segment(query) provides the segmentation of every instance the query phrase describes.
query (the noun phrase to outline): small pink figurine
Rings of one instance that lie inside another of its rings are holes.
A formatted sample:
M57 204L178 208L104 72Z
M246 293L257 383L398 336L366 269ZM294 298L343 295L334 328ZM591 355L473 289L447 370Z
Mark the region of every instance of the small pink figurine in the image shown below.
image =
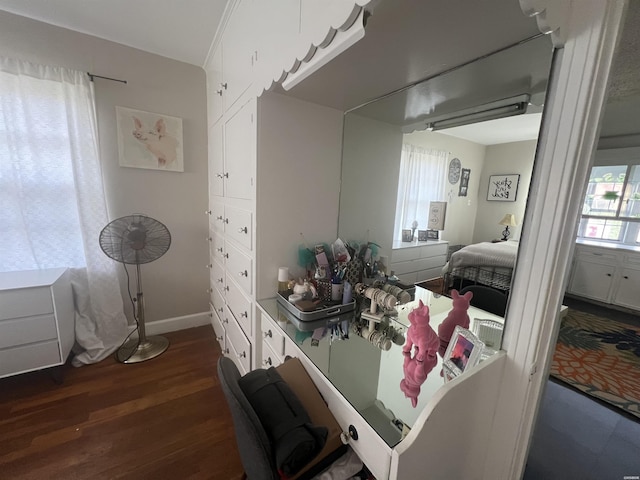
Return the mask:
M453 307L443 322L438 326L438 333L440 345L438 352L441 356L444 356L454 330L457 325L468 329L470 324L470 320L467 312L473 293L470 291L461 296L458 291L454 289L451 292L453 303Z
M437 353L440 342L438 336L429 323L429 309L420 299L418 307L409 313L410 326L407 332L407 340L403 348L404 358L403 366L404 378L400 383L400 389L411 402L413 407L416 407L421 386L437 363ZM412 356L411 349L415 346Z

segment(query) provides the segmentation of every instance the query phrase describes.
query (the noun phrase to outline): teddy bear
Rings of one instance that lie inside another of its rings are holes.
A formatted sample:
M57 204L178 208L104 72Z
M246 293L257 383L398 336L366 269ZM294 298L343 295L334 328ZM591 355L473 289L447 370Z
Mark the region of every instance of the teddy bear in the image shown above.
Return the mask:
M419 299L419 306L408 314L410 325L406 335L407 340L403 348L404 360L403 365L404 377L400 384L401 391L411 400L412 406L416 407L420 388L430 372L437 365L437 353L440 342L438 336L429 323L430 319L428 307Z
M454 330L458 324L462 327L468 329L470 324L470 319L467 312L474 293L470 291L461 296L457 290L451 290L452 304L452 309L448 314L444 321L438 326L439 348L438 352L443 358Z

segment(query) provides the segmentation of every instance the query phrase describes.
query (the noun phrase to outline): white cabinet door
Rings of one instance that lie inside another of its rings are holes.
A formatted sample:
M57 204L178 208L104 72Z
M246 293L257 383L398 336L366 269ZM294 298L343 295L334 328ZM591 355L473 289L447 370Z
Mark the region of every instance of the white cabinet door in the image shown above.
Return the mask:
M225 197L244 199L255 199L255 184L254 179L256 172L256 143L257 137L255 125L256 109L256 99L253 98L238 109L226 120L224 133Z
M208 142L209 168L209 192L210 198L216 196L224 196L224 156L223 133L223 122L219 121L209 128Z
M613 303L623 306L635 309L640 309L640 268L626 267L621 270L617 288L614 295Z
M253 33L251 26L254 21L252 8L254 0L241 0L233 11L225 29L222 45L223 99L225 112L231 107L241 95L252 84L253 67L255 51Z
M584 259L578 258L575 263L569 290L571 293L604 302L609 302L610 294L616 267L608 264L589 261Z
M208 112L208 121L210 126L219 120L223 112L223 95L225 92L223 86L223 74L222 69L223 65L222 58L222 47L220 43L213 53L205 68L207 76L207 90Z

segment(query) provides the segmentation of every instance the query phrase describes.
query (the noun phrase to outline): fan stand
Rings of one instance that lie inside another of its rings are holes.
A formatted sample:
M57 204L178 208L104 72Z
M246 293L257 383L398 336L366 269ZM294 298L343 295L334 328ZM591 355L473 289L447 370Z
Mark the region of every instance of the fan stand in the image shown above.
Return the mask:
M116 353L116 357L119 362L127 364L134 363L138 363L155 358L167 350L170 342L165 337L159 336L155 336L147 337L145 330L144 305L141 279L140 264L136 262L137 286L137 293L136 297L137 305L138 329L138 338L132 338L119 348Z

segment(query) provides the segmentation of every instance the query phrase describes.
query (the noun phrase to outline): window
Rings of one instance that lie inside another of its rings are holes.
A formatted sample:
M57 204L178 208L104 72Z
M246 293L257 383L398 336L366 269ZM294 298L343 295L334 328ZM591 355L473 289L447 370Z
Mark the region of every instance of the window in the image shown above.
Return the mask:
M418 229L427 230L429 205L431 201L444 201L446 176L447 152L438 150L426 149L409 144L403 144L399 176L394 235L394 241L401 241L403 229L411 229L415 221Z
M640 243L640 165L612 165L610 166L594 166L591 171L583 206L582 214L578 234L579 238L598 240L634 245Z

